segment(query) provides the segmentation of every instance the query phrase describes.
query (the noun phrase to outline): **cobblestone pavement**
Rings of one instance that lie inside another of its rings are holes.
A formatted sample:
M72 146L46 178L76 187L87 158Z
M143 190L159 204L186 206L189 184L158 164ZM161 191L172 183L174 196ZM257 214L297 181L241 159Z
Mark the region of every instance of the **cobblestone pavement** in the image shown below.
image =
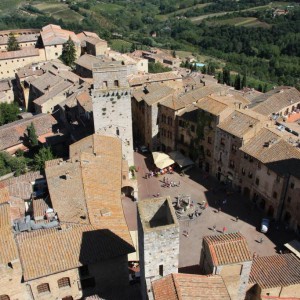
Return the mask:
M180 182L180 187L174 187L166 188L162 187L163 176L148 178L144 178L147 171L155 169L152 162L151 153L146 156L139 153L134 153L135 165L138 170L137 176L139 193L139 199L151 198L158 193L162 196L170 196L172 201L176 201L176 197L180 194L191 196L191 200L195 203L200 203L204 200L208 201L209 207L202 211L202 215L193 220L185 221L180 221L180 247L179 268L198 265L199 263L203 237L207 235L219 234L223 234L223 227L227 228L227 233L239 231L246 237L251 253L255 253L260 256L268 256L276 254L281 249L283 249L283 244L295 238L294 234L284 230L284 228L275 229L275 225L271 223L269 232L266 235L259 232L261 219L265 215L258 209L253 207L250 201L246 199L237 193L227 195L226 190L218 181L213 178L205 176L201 170L195 167L192 169L183 177L176 173L165 176L171 181ZM215 232L213 230L213 225L217 226ZM184 235L184 231L188 231L188 236ZM226 204L218 204L223 202L226 198ZM220 205L221 211L217 212ZM259 243L261 237L263 242ZM236 221L237 215L239 219Z

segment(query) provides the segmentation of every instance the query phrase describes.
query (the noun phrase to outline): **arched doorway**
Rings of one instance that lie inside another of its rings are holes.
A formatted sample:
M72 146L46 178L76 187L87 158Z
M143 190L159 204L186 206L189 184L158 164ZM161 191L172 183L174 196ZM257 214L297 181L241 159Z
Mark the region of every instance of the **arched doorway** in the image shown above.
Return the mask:
M132 199L134 199L134 188L130 186L125 186L123 187L122 187L121 191L122 195L123 195Z

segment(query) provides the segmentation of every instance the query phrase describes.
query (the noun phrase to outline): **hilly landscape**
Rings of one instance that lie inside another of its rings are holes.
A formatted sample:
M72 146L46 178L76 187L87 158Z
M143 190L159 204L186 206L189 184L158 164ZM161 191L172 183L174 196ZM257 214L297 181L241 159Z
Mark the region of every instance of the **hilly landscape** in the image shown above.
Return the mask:
M275 85L290 85L300 88L300 11L299 2L272 2L264 0L242 0L238 1L224 0L213 1L205 0L109 0L98 1L94 0L60 1L51 0L47 1L35 0L30 1L12 0L1 0L0 5L0 30L19 28L39 28L50 23L56 23L67 29L77 31L84 30L97 32L102 38L108 40L112 48L122 52L133 51L137 49L145 49L149 47L158 47L166 49L175 54L183 57L189 54L194 54L202 63L213 64L216 74L223 68L227 68L234 74L246 75L250 86L260 89L265 85L265 91Z

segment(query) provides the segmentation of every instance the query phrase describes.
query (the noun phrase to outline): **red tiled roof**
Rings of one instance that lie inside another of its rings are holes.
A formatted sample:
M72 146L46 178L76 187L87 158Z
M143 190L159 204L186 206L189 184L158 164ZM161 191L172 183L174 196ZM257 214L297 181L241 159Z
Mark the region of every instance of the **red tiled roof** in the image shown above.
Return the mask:
M217 275L215 276L191 275L192 274L172 274L160 279L153 282L152 281L152 285L154 297L155 300L178 300L189 299L208 300L206 299L215 300L229 300L231 299L228 292L222 277Z
M18 257L18 255L16 245L13 234L11 224L10 209L10 205L7 203L0 205L0 264L4 264L5 265Z
M204 237L203 242L208 246L214 267L215 266L243 262L252 260L248 246L245 237L241 233L237 232L237 233L222 234L218 235Z
M287 286L291 285L300 284L300 261L294 254L290 253L289 254L285 254L254 258L251 270L249 279L249 283L255 283L259 285L263 289L267 288L271 288Z

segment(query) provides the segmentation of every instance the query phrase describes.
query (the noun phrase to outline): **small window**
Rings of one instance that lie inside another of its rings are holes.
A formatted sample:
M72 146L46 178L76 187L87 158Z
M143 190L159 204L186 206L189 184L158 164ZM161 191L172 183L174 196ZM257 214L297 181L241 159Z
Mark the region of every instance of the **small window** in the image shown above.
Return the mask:
M258 169L261 169L261 163L259 161L257 164Z
M118 80L114 80L114 86L117 87L119 86L119 81Z
M280 178L277 174L276 180L279 184L280 181Z
M163 277L163 265L159 265L159 275Z
M55 56L58 56L58 53L56 51Z
M207 148L206 155L209 157L211 157L211 151L208 149Z
M294 183L290 183L292 184L290 185L291 189L294 189L294 185L295 187Z
M0 295L0 300L10 300L10 297L7 295Z
M191 125L191 131L194 132L195 132L195 126L193 125Z
M253 176L252 172L249 172L248 175L249 178L252 178Z
M232 150L234 154L237 150L237 146L236 145L232 145Z
M242 168L242 175L245 175L246 172L244 168Z
M41 284L37 286L37 290L39 294L44 293L49 293L50 291L49 285L48 283L45 283Z
M249 159L250 162L253 162L253 157L250 156Z
M246 159L247 161L248 157L248 154L245 153L244 155L244 159Z
M256 178L255 182L258 187L259 184L259 178Z
M277 199L277 192L273 192L273 198L276 199Z
M225 138L221 138L220 144L224 146L225 144Z
M232 160L230 160L229 167L232 169L236 168L235 167L235 162Z
M71 286L70 283L70 279L68 277L64 277L58 280L58 287L61 288L65 287L69 287Z

